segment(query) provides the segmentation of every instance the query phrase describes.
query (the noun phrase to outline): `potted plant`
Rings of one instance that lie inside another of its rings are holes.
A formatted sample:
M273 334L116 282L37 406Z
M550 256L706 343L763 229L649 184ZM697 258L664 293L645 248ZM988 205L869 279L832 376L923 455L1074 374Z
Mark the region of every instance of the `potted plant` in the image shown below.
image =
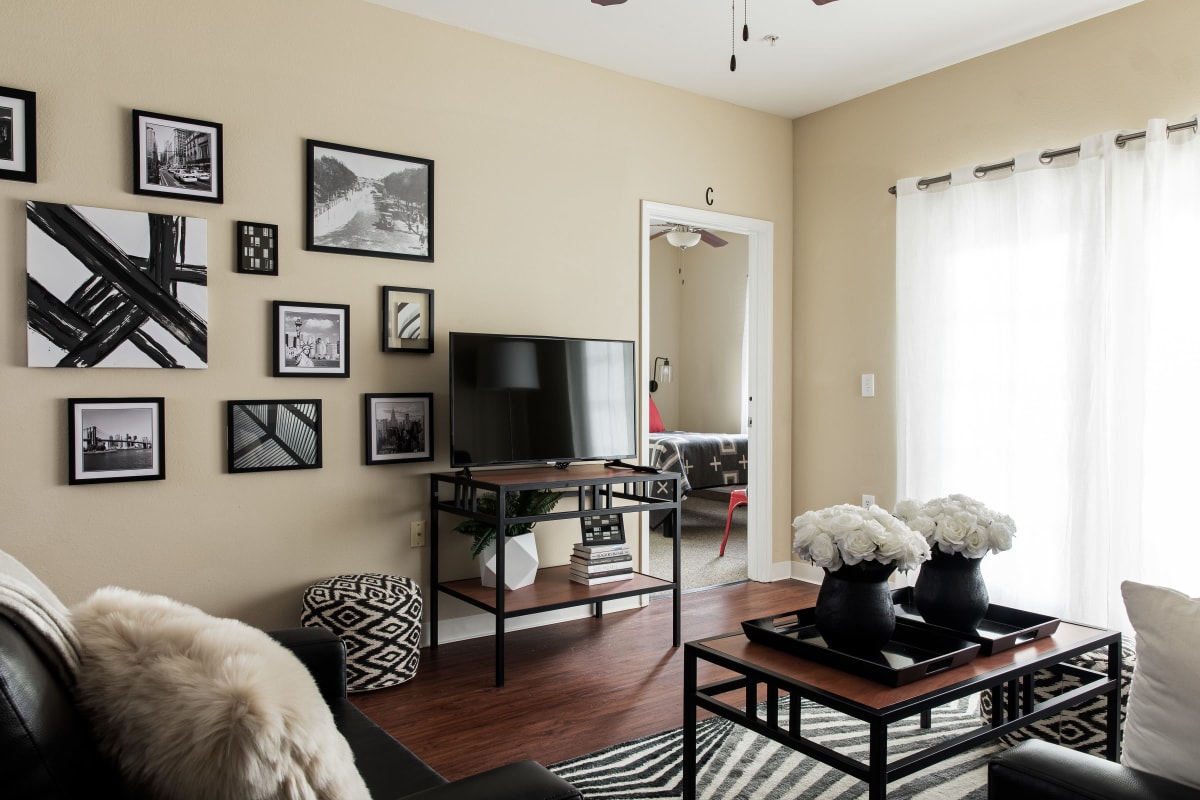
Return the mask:
M506 526L505 559L505 587L510 590L529 585L534 581L538 567L538 559L535 538L530 534L537 522L522 522ZM496 527L488 522L469 518L458 524L453 530L474 537L470 547L473 558L481 556L481 580L484 586L496 587ZM535 517L549 513L563 496L564 492L526 490L506 494L504 514L506 519ZM496 494L485 494L478 499L478 512L492 516L498 512Z

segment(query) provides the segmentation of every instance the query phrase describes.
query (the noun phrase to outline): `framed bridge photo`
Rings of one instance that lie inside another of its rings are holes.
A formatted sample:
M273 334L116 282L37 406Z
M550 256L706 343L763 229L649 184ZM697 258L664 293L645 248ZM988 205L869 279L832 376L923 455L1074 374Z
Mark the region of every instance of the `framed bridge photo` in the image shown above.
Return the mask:
M68 398L69 484L165 480L164 398Z

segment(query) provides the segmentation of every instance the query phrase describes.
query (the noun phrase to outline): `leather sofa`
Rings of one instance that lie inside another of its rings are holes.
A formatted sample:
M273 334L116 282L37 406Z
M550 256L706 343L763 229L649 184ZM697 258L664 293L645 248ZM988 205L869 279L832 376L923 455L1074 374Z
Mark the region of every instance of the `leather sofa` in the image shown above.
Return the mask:
M41 653L9 619L0 616L0 788L5 800L74 800L81 797L112 798L141 798L122 778L115 765L101 754L72 696ZM336 636L320 628L301 628L271 633L307 666L332 712L334 720L355 754L356 764L375 800L473 800L573 800L583 796L572 786L532 760L516 763L450 783L365 716L347 699L345 646Z
M991 757L988 767L988 800L1065 800L1069 798L1086 798L1090 800L1200 800L1200 790L1088 754L1040 740L1029 740Z

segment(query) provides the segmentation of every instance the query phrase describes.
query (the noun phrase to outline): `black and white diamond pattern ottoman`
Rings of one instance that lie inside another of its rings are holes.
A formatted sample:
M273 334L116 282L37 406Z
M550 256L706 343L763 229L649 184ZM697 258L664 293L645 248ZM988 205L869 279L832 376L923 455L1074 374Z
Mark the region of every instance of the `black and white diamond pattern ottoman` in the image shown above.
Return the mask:
M347 647L347 690L353 692L375 690L399 684L414 677L418 668L423 603L419 585L410 578L381 574L348 574L328 578L313 584L304 591L301 625L325 628L341 638Z

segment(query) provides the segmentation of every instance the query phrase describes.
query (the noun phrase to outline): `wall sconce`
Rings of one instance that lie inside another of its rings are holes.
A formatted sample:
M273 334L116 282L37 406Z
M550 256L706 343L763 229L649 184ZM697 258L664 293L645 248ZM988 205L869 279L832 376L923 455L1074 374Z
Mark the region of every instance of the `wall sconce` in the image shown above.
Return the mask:
M650 392L652 393L657 391L659 387L659 383L658 379L659 373L659 362L662 361L662 369L661 373L663 382L671 382L671 365L668 357L655 357L652 378L650 382Z

